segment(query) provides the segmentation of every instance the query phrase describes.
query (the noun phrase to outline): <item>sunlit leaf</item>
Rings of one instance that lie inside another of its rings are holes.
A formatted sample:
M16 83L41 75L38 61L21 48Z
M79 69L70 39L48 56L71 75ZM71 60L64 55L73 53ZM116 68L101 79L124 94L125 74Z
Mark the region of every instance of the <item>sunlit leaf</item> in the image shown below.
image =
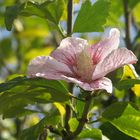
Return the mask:
M138 74L137 74L133 65L125 65L124 67L122 79L124 80L125 79L137 79L138 78ZM140 96L140 84L135 84L134 87L131 88L133 92L134 92L136 96Z
M125 65L123 69L123 74L122 78L123 80L126 79L131 78L132 79L136 79L138 76L138 74L137 74L135 69L133 65Z
M79 135L78 137L81 138L91 138L95 140L102 140L102 134L100 129L92 128L93 129L88 129L82 130L82 131Z
M111 123L117 128L124 133L128 135L137 139L140 139L140 122L139 124L140 120L140 112L133 107L131 107L133 106L127 103L116 103L107 108L105 112L103 113L103 117L109 121Z
M136 140L136 139L129 136L120 131L114 126L110 123L108 122L103 123L100 127L101 131L102 131L103 135L107 136L109 139L110 140L122 140L120 139L125 140Z
M71 133L72 131L73 133L76 129L79 123L77 119L75 118L71 118L68 123L69 123Z
M132 86L132 91L134 92L136 96L140 97L140 84L135 84L133 88Z
M140 24L140 13L139 15L140 11L140 1L133 10L133 13L135 21Z
M41 4L47 1L48 0L32 0L30 1L35 2ZM28 1L26 0L24 0L24 2ZM29 1L31 0L28 0ZM22 1L23 1L23 0L22 0Z
M61 104L57 102L53 103L59 111L62 117L63 116L64 116L66 112L64 106Z
M85 103L82 101L77 100L76 103L75 107L76 109L77 116L80 118L82 115L82 111L83 113Z
M106 20L109 14L109 7L110 3L106 0L99 0L92 5L93 4L89 1L91 0L88 0L84 1L79 12L75 22L74 25L74 27L73 31L76 32L96 32L103 31L103 26L106 22Z
M122 23L120 19L121 15L123 15L123 4L122 0L116 0L118 1L114 0L111 0L110 3L109 15L107 19L107 21L105 25L105 26L110 27L110 26L113 27L121 27L122 25Z
M25 122L26 125L28 126L32 126L37 124L37 122L38 124L40 120L40 116L36 113L37 114L33 114L29 116L28 116Z
M121 99L125 97L126 93L126 91L124 89L120 90L116 88L114 88L114 91L115 97L120 98L121 98Z

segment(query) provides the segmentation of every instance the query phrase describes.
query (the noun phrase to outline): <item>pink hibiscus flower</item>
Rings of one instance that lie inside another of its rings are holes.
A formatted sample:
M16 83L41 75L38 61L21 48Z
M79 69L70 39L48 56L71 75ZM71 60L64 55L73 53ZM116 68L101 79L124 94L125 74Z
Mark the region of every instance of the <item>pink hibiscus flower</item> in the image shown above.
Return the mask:
M92 45L89 45L86 40L80 38L68 37L62 40L59 47L54 51L52 52L51 56L39 56L31 61L28 68L28 76L31 77L42 77L48 79L66 80L66 81L75 83L79 86L85 90L92 91L96 90L103 89L110 93L112 92L112 84L111 80L105 77L104 76L118 68L123 66L127 64L131 64L136 63L137 59L133 52L125 48L118 48L119 42L120 33L118 29L114 28L110 30L109 36L97 43Z

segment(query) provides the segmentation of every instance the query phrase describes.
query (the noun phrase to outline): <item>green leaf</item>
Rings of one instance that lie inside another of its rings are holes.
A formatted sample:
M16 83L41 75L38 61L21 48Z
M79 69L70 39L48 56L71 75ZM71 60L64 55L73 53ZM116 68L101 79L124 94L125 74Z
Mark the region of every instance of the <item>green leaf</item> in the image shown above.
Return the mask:
M64 9L64 4L65 6L64 0L55 0L51 1L51 0L48 2L48 1L44 3L40 6L40 9L44 12L47 19L55 23L56 24L58 24L61 17L63 13Z
M49 115L51 116L47 116L42 119L39 123L35 125L30 128L28 128L24 130L23 131L20 136L20 140L37 140L39 135L41 134L47 125L50 126L50 125L53 126L57 125L59 122L60 118L59 116Z
M74 25L74 27L73 31L76 32L94 32L103 31L103 26L106 22L106 20L109 14L109 7L110 3L106 0L99 0L92 5L93 4L89 1L91 0L86 0L82 5L75 22Z
M0 100L0 106L1 106L0 110L0 114L3 114L3 117L12 117L21 115L25 115L28 110L24 109L27 105L31 104L42 103L63 102L64 102L70 99L69 93L68 91L60 81L51 80L47 80L42 78L30 78L22 77L18 77L1 84L0 85L0 93L1 91ZM20 111L19 110L25 111L23 113Z
M54 91L56 90L56 92L59 92L61 94L67 94L68 92L68 91L60 81L54 80L49 80L42 78L27 78L23 76L24 77L17 77L11 80L4 83L1 83L0 86L0 92L3 92L11 89L18 86L29 86L27 87L31 86L35 88L37 87L41 87L49 90L50 89Z
M15 113L17 118L18 117L19 117L27 115L34 113L40 113L38 111L26 109L19 107L21 106L17 107L17 106L13 108L11 108L7 110L6 111L3 116L3 118L11 118L15 117Z
M107 108L106 109L103 113L102 115L103 117L108 119L111 120L115 118L117 118L121 116L125 109L128 103L126 102L121 103L123 102L118 102L113 104Z
M7 30L9 30L10 31L12 27L12 25L14 21L14 19L16 19L20 12L22 8L22 6L20 5L13 5L15 6L10 6L6 8L5 17L5 23Z
M140 79L125 79L127 80L122 80L117 83L116 83L115 87L121 90L122 89L129 89L135 85L136 84L140 84Z
M37 16L50 21L57 25L58 24L61 17L63 13L64 7L64 0L49 0L42 3L41 4L36 2L37 3L29 1L21 4L17 4L12 6L10 6L6 8L5 19L6 28L9 30L11 30L14 19L16 19L18 15L27 16Z
M140 1L135 7L132 12L133 12L133 15L135 19L135 22L139 24L140 22L140 13L139 15L140 11ZM138 34L138 36L139 36L139 35Z
M14 55L12 46L12 42L11 38L5 38L1 40L0 43L0 52L1 60L0 61L4 61L4 60L9 58L13 55Z
M57 102L53 103L58 110L60 114L62 117L63 118L66 112L66 111L63 105Z
M73 133L76 129L79 123L77 119L75 118L71 118L68 123L69 123L71 133L72 131Z
M41 4L49 0L29 0L28 1L32 1L32 2ZM28 2L26 1L28 0L23 0L26 2Z
M120 28L123 24L123 23L120 19L120 18L123 14L123 2L124 1L120 0L115 1L117 0L111 0L110 3L109 15L107 19L107 21L105 25L105 26L112 27L119 27Z
M76 101L76 106L75 104L76 113L78 118L81 118L84 108L85 103L83 101L77 100Z
M140 0L129 0L129 2L128 3L130 8L134 8L140 1Z
M25 5L24 6L19 14L25 16L32 16L33 15L38 16L44 18L45 17L45 13L40 9L40 5L37 3L33 3L29 1L26 3L21 5Z
M89 129L81 130L83 131L79 134L78 138L91 138L95 140L102 140L102 134L100 129L92 128L93 129Z
M25 7L21 12L21 15L28 16L34 15L44 18L46 18L56 24L58 24L59 21L63 13L64 7L64 0L49 0L41 4L36 3L28 2ZM57 11L56 9L57 7Z
M116 103L107 108L107 110L103 113L103 117L106 119L117 128L124 133L128 135L137 139L140 139L140 122L139 124L140 120L140 112L133 107L129 103L125 104L127 103ZM120 108L120 112L119 110ZM118 113L115 113L116 112Z
M116 88L114 88L114 93L115 97L118 97L116 98L121 99L125 97L126 95L126 91L124 90L119 90Z
M110 123L108 122L103 123L100 127L100 128L102 131L103 135L108 136L106 137L110 139L108 140L136 140L136 139L129 136L125 134L120 131Z

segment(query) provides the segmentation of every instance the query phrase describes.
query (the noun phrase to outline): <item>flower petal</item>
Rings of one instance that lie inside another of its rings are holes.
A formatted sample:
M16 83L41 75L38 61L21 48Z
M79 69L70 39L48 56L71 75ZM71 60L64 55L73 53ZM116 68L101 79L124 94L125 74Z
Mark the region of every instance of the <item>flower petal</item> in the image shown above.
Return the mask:
M59 62L53 58L48 56L40 56L38 57L37 57L30 62L28 69L27 75L30 77L41 77L49 79L62 79L61 75L69 75L69 76L73 74L67 65L63 64L64 63Z
M76 84L83 89L88 91L92 91L101 89L105 90L109 93L112 93L112 84L111 80L105 77L102 78L94 81L90 83L87 83L75 78L64 76L61 77L65 78L63 79L69 82L75 83Z
M96 64L103 60L104 58L114 50L117 49L120 41L119 42L120 32L118 29L114 28L110 30L109 37L106 38L95 44L91 46L91 54L93 61L94 64Z
M114 71L114 70L127 64L131 64L136 63L137 59L135 55L134 56L133 52L125 48L120 48L115 50L107 56L102 62L98 63L93 73L92 78L94 80L98 79L105 76L106 75L112 71Z
M78 54L87 46L88 46L88 44L86 40L79 38L68 37L64 39L63 39L60 44L60 45L56 50L52 52L51 56L57 60L68 65L72 65L76 63L76 59Z
M105 90L109 93L112 93L113 88L111 80L105 77L101 78L97 80L96 79L93 83L89 84L92 85L90 86L94 88L94 90L99 90L100 89Z

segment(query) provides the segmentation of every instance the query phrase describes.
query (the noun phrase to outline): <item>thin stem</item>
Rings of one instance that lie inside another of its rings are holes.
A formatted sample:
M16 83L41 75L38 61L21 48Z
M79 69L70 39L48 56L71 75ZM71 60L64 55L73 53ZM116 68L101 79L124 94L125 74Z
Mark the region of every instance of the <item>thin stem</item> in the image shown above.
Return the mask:
M62 134L56 129L51 126L47 126L49 127L45 127L48 128L50 131L51 132L55 134L60 135Z
M127 48L131 50L132 50L132 45L130 37L130 31L131 19L130 15L131 17L129 8L128 4L128 0L123 0L124 11L125 23L125 43ZM130 90L129 99L129 101L133 101L134 97L134 94L130 94L132 93L132 90Z
M16 130L16 135L15 133L16 138L19 138L19 136L21 129L21 123L22 123L20 119L16 118L15 120Z
M39 136L39 140L46 140L47 136L47 129L45 127L44 130Z
M44 130L39 136L39 140L46 140L47 136L47 129L52 133L56 134L57 135L61 136L61 133L56 129L51 126L46 126L45 125Z
M130 31L130 13L128 5L128 0L123 0L124 13L125 21L125 43L127 48L131 50L132 49L131 46Z
M79 124L76 130L73 134L73 137L76 137L82 130L85 124L88 120L87 121L87 116L89 109L92 99L92 95L91 94L87 96L86 99L86 100L83 112L81 119L79 120Z
M98 119L88 122L88 124L90 124L98 122L102 120L104 118L98 118Z
M137 24L133 15L131 15L132 21L133 27L134 25L135 30L137 33L137 34L133 40L133 42L131 43L133 47L133 51L136 51L137 45L136 44L138 37L139 39L140 34L140 30Z
M67 10L68 10L67 14L68 12L67 17L68 15L67 22L67 36L71 36L72 32L72 14L73 4L73 0L68 0Z
M80 101L85 102L85 100L77 97L71 94L70 95L71 97L75 99Z
M68 0L67 11L68 16L67 14L68 17L67 20L67 36L71 36L72 30L72 14L73 4L73 0ZM71 112L70 107L69 105L66 105L66 109L65 124L65 128L68 134L70 132L70 128L68 122L71 116Z
M87 93L87 97L84 99L86 99L84 108L81 119L79 119L79 124L77 128L73 133L71 132L69 132L65 137L64 135L63 140L74 140L77 136L78 135L79 135L83 128L86 122L88 121L87 116L89 109L92 99L92 94L91 93Z
M59 23L57 26L59 32L64 39L66 36L61 26L60 25Z
M65 128L67 131L68 133L70 130L70 128L68 122L70 118L71 114L70 106L68 105L66 105L66 110L65 123Z

